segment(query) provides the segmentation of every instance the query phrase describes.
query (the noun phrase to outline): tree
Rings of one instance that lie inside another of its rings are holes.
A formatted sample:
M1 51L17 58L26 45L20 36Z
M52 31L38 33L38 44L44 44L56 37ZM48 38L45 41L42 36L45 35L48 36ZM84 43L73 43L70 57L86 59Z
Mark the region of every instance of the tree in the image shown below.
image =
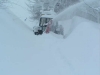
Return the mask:
M53 8L55 3L56 3L57 0L28 0L29 3L26 5L29 7L29 11L31 14L32 15L31 19L34 19L39 20L39 19L41 15L41 10L47 10L49 6L50 7Z
M41 12L40 11L42 6L41 5L39 1L40 0L28 0L29 3L27 5L29 8L29 12L30 12L32 16L29 18L34 19L38 20L40 17Z

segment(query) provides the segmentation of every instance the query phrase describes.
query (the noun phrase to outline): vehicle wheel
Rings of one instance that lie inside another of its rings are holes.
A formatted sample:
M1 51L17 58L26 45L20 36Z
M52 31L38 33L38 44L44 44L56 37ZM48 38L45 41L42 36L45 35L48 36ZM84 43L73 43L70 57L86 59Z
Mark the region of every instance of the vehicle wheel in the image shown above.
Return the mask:
M36 35L36 32L33 33Z
M39 34L42 35L43 33L43 31L42 30L38 30Z
M33 33L36 35L38 35L38 32Z

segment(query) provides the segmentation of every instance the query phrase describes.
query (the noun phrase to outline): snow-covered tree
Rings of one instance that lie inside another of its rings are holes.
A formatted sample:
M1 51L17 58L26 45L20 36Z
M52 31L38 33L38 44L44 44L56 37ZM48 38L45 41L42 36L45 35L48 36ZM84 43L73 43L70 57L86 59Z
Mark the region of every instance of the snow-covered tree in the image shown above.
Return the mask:
M29 8L29 10L32 15L31 19L37 19L38 20L40 18L41 14L41 10L48 10L48 8L54 8L55 4L58 0L28 0L29 3L27 5Z
M31 19L36 19L37 21L40 17L41 12L40 11L42 6L41 5L39 1L40 0L28 0L27 6L29 7L29 12L30 12L32 16L31 15Z

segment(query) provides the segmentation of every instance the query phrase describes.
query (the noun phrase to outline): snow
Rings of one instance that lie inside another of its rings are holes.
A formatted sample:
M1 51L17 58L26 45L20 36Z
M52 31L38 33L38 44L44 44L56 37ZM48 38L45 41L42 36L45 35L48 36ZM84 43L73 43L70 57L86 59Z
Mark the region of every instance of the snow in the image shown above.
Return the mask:
M14 1L10 0L8 1L11 1L7 4L10 11L11 10L13 14L14 12L14 16L15 15L26 24L30 27L32 28L34 26L33 23L34 22L30 19L31 13L27 10L29 9L26 4L29 2L26 0L12 0Z
M95 22L99 22L100 21L99 18L100 18L99 15L100 17L99 11L95 10L94 8L100 7L100 0L87 0L86 2L83 0L83 1L76 4L74 4L67 8L56 16L53 20L55 21L59 21L63 20L61 21L66 20L72 19L74 16L80 16L93 21ZM97 14L96 15L96 13L97 13Z
M73 23L75 27L67 38L63 39L60 39L55 37L50 34L45 34L45 33L41 36L35 36L30 25L28 24L29 20L27 23L20 18L19 19L21 12L18 17L13 10L13 12L9 10L0 9L0 75L43 75L100 75L100 32L100 24L96 23L93 22L79 17L75 17L67 22L68 24L72 22L72 25ZM64 21L63 25L67 25L65 21Z
M42 11L42 16L41 17L53 18L57 15L54 11L50 10L52 11Z

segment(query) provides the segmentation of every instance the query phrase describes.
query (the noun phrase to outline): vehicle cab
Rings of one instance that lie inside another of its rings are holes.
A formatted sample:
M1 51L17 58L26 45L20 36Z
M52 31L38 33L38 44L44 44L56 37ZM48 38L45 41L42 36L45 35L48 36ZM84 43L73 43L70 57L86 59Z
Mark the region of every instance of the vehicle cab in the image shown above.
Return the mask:
M41 33L38 31L41 31L42 34L45 30L49 21L52 19L53 19L53 18L55 15L56 14L52 11L42 11L42 12L39 22L39 26L35 27L33 27L33 30L35 35L39 35ZM42 30L40 30L40 29L41 29Z

